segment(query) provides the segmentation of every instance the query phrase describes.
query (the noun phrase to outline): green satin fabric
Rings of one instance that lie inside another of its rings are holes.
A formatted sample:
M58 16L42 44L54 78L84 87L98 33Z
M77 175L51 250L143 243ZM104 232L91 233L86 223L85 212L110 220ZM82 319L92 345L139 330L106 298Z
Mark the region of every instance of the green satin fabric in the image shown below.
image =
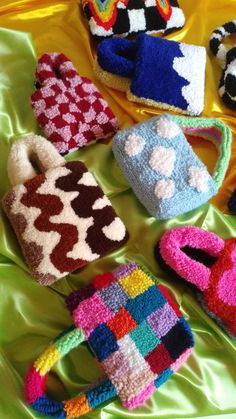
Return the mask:
M218 233L224 239L235 235L236 222L234 216L224 215L217 209L208 204L195 211L166 222L159 221L149 216L130 189L113 157L110 144L98 143L68 155L66 160L81 159L91 169L104 191L110 198L117 212L125 223L130 234L130 239L126 246L74 273L47 288L38 285L31 277L25 264L15 236L5 216L1 212L0 253L0 284L1 292L0 317L0 419L18 419L39 418L42 417L24 403L23 382L27 369L36 358L47 346L52 338L72 322L64 302L64 297L73 290L87 283L96 274L113 269L120 264L133 260L146 265L175 296L194 333L195 345L193 354L180 370L147 401L144 406L134 411L128 411L116 400L89 414L85 417L106 419L125 418L161 418L165 419L180 418L219 418L236 419L235 381L236 349L232 342L213 320L206 315L185 283L180 285L165 276L158 268L153 257L153 246L165 230L174 226L187 224L196 225ZM10 187L6 173L6 164L11 142L18 136L32 131L37 132L37 125L29 104L29 97L33 89L35 64L36 60L31 38L29 34L0 28L0 85L1 89L0 110L0 151L1 197ZM48 394L57 399L64 399L74 396L86 386L93 382L102 374L86 344L82 345L60 361L48 379Z

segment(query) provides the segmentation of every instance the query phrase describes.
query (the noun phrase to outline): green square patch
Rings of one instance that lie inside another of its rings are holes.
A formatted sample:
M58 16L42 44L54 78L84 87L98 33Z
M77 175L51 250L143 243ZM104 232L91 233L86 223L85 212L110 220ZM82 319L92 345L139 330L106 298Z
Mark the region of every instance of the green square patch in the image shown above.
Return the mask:
M147 322L148 321L143 321L140 325L129 333L130 336L134 342L140 353L144 356L145 356L150 352L160 343L160 339L153 333L150 327Z

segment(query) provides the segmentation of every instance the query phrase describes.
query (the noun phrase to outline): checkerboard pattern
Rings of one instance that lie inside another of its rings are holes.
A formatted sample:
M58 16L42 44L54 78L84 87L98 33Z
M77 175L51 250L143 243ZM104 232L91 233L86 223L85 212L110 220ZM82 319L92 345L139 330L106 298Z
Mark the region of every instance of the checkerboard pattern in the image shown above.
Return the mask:
M140 405L164 382L181 366L191 353L193 345L193 336L177 305L171 298L163 286L157 286L155 278L144 268L132 262L111 272L96 276L88 286L72 293L67 299L67 304L72 314L75 325L82 330L91 348L102 365L108 378L109 378L122 402L125 406L131 409Z
M48 138L62 155L97 141L112 136L117 130L119 125L117 119L106 101L102 96L92 81L85 77L81 77L77 72L71 61L64 54L58 53L47 53L42 55L38 62L36 72L37 90L31 95L31 104L36 117L40 126L43 130Z
M121 1L113 0L82 0L83 10L89 22L91 32L94 36L102 38L117 35L125 36L142 32L150 33L155 32L166 32L181 28L185 22L185 18L182 10L179 6L177 0L125 0Z

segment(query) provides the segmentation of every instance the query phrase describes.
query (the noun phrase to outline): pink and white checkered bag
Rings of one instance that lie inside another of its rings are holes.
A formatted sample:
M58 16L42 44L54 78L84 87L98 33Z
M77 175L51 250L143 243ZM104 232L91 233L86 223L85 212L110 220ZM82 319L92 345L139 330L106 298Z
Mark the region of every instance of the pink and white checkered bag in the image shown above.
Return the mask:
M31 95L31 103L38 122L48 138L55 146L59 152L63 154L89 144L95 141L111 136L118 128L118 122L112 111L97 89L95 85L87 78L79 76L72 63L65 55L58 53L46 53L39 59L36 71L36 84L39 88Z

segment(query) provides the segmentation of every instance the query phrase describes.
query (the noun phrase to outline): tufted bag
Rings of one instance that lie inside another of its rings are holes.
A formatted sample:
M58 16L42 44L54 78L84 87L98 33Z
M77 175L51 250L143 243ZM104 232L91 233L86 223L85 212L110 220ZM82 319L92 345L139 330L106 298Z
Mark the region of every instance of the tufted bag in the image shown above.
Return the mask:
M39 59L36 71L37 90L31 95L31 103L38 122L44 131L48 139L54 144L58 151L62 154L75 150L83 146L91 144L95 141L109 137L118 129L118 122L112 111L93 83L88 78L82 77L78 74L72 63L65 55L58 53L49 53L44 55Z
M214 118L197 118L179 117L163 114L118 132L113 139L112 147L114 154L123 173L126 177L136 195L151 215L159 219L169 219L194 209L205 203L216 193L222 182L228 165L231 151L231 131L223 122ZM184 135L185 132L193 136L197 135L213 142L219 151L219 157L212 177L205 166L194 152Z
M144 104L148 106L166 109L189 115L200 115L204 108L205 77L206 57L206 51L205 47L172 41L165 39L144 34L140 34L135 40L130 40L117 38L105 39L98 45L97 56L97 60L95 60L94 69L97 78L110 87L126 92L128 100Z
M84 12L89 22L90 30L93 36L100 38L109 37L115 35L121 36L134 35L141 32L153 33L158 32L164 33L179 29L185 24L185 17L183 12L179 5L177 0L95 0L82 0L82 4Z
M224 240L212 232L206 231L198 227L190 226L172 228L163 235L155 249L155 254L157 262L172 276L172 271L179 277L186 280L197 288L200 301L205 309L231 337L236 338L236 239L232 239Z
M112 208L111 203L97 184L95 179L82 162L78 161L66 162L51 143L42 137L34 135L29 135L19 139L13 143L8 160L8 173L13 189L3 197L3 207L18 237L24 256L34 278L42 285L48 285L60 278L90 262L119 247L127 241L128 235L123 223ZM38 165L43 172L37 175L31 161Z
M67 297L67 305L72 314L75 327L60 335L36 361L27 374L25 385L27 402L37 411L45 415L60 419L77 417L87 413L117 395L125 407L132 409L143 404L152 394L162 384L184 363L191 353L194 344L191 330L175 302L162 285L158 286L156 278L145 268L131 262L112 271L96 276L87 286L75 291ZM46 382L48 373L56 362L73 348L80 345L83 341L87 341L104 373L102 378L99 382L72 399L61 402L50 399L46 396Z

